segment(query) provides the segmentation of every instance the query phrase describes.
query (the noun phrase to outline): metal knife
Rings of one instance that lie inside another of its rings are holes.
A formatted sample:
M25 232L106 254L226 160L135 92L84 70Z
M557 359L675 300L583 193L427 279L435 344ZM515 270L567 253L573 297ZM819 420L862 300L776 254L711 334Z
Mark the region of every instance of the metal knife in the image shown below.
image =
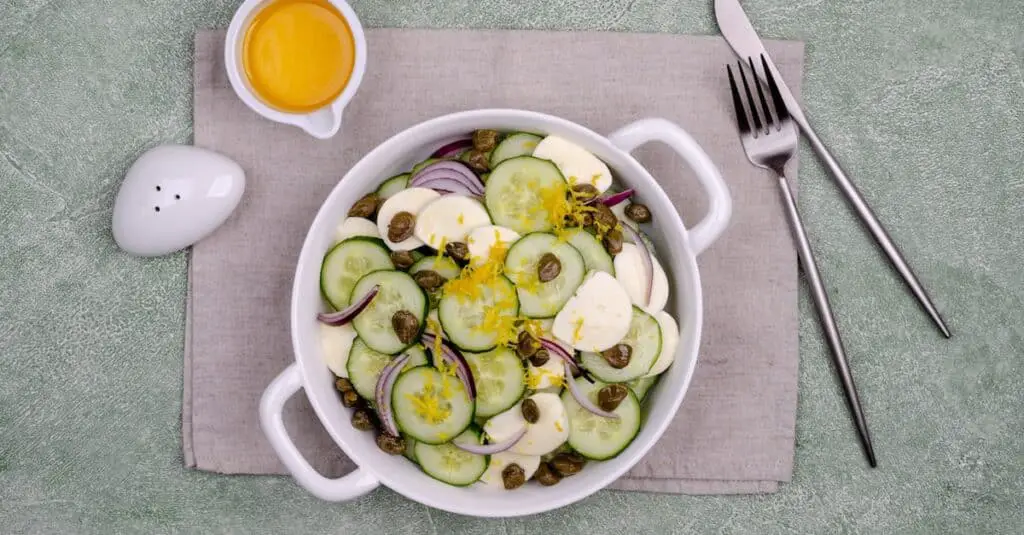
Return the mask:
M812 148L833 176L845 197L921 305L945 337L949 338L951 333L925 290L899 250L873 212L867 202L817 135L807 120L801 106L789 89L744 12L738 0L715 0L715 16L723 36L734 51L743 61L764 55L789 112L809 142Z

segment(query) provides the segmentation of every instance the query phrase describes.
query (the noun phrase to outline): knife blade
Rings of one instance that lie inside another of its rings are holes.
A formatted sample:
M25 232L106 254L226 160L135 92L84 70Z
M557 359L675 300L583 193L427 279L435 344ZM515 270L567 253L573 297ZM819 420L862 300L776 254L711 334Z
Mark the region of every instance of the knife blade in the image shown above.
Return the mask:
M798 125L812 148L832 175L844 196L917 300L920 305L946 338L951 338L951 332L920 282L900 251L857 188L808 122L801 106L787 85L754 29L738 0L714 0L716 20L727 43L743 61L763 55L773 75L789 113ZM755 74L767 83L765 75L755 70Z
M720 29L728 44L741 59L756 58L763 54L772 70L775 81L790 114L802 129L807 130L809 126L801 107L786 84L749 20L738 0L715 0L715 16ZM756 73L766 83L762 74Z

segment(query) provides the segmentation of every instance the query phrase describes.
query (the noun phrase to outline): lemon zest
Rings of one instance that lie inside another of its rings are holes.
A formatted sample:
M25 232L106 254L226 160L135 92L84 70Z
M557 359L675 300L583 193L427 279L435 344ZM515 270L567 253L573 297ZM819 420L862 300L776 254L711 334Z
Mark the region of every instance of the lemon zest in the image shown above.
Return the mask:
M560 434L564 430L561 424L557 419L554 423L555 428Z
M444 422L451 414L451 408L442 406L441 400L435 391L434 385L427 383L422 391L415 393L406 395L417 415L430 423L436 424Z
M573 323L574 326L572 336L574 346L577 343L581 340L581 331L583 327L584 323L584 317L578 317Z
M435 258L434 263L435 270L440 267L441 260L445 255L445 250L447 242L447 238L443 235L438 246L438 254Z

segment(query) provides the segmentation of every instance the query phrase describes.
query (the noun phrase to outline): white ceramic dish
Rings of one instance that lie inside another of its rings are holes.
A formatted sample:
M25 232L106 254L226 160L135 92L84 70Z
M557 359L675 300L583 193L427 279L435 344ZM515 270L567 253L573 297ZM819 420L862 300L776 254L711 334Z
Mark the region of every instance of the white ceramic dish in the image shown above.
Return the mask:
M236 11L227 29L225 41L225 69L232 87L239 98L251 109L265 118L277 122L296 126L318 139L328 139L337 133L341 124L343 111L358 89L366 69L367 49L363 27L355 12L345 0L328 0L342 14L351 31L355 47L355 63L347 85L335 100L325 107L306 114L286 113L268 106L254 94L247 80L242 62L242 50L245 33L251 19L261 8L272 0L245 0Z
M383 484L411 499L431 507L471 516L508 517L538 513L565 506L604 488L631 468L657 441L675 415L685 395L695 367L702 322L702 290L695 257L721 235L731 215L731 198L718 170L697 143L681 128L663 119L643 119L626 126L605 137L575 123L556 117L527 111L496 109L469 111L443 116L418 124L385 141L351 168L322 205L303 244L295 275L291 311L292 340L296 360L267 387L260 405L261 423L272 445L299 485L324 500L339 501L356 498ZM532 484L510 492L475 486L459 488L433 480L405 457L388 455L377 448L373 434L356 430L350 424L350 411L342 406L334 387L334 377L321 358L316 313L323 310L319 284L320 264L333 239L335 227L357 198L374 189L384 178L402 172L443 144L482 127L560 135L588 149L605 161L625 186L636 188L640 199L649 206L657 222L650 235L671 282L670 313L680 321L681 337L676 360L644 402L644 423L633 443L613 460L589 463L583 471L550 488ZM710 212L692 229L686 229L667 195L629 152L651 141L665 142L685 159L706 191ZM327 479L312 469L288 437L281 416L284 403L303 388L320 420L334 440L360 468L339 479Z

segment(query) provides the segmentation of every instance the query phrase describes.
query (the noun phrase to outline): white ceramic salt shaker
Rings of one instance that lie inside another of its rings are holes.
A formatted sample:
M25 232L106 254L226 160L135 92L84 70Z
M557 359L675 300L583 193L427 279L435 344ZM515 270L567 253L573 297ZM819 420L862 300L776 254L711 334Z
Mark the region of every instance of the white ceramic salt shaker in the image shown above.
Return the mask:
M112 229L115 241L125 252L140 256L156 256L170 253L187 247L205 238L223 223L238 205L245 187L245 177L242 168L229 158L209 150L191 146L177 145L162 145L145 152L129 169L118 193L113 210Z

